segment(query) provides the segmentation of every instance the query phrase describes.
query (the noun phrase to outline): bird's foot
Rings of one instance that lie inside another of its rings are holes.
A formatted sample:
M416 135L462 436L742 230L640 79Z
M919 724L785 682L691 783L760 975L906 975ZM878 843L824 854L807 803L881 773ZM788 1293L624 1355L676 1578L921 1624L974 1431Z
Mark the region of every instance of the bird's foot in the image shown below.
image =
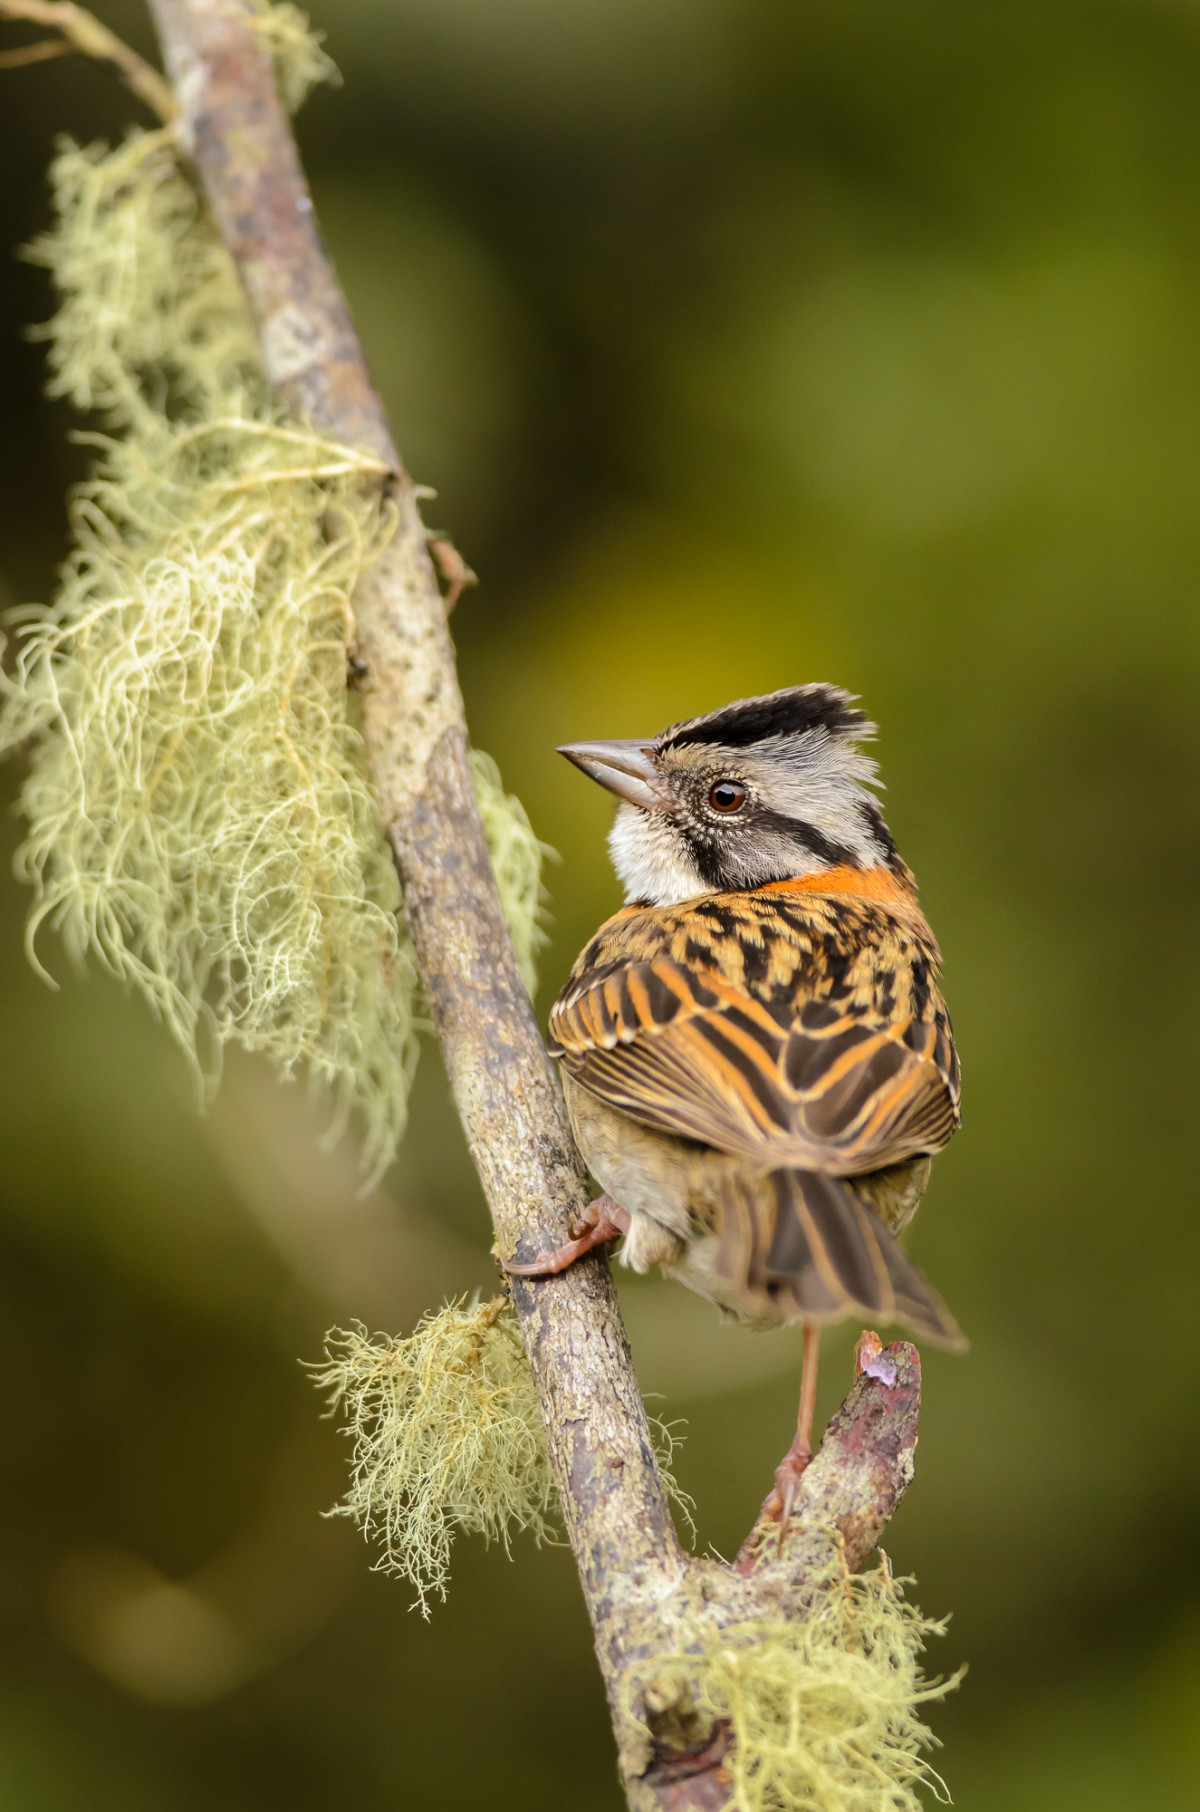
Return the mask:
M798 1492L800 1483L812 1459L811 1439L803 1443L798 1436L776 1469L774 1490L763 1505L763 1514L779 1521L779 1543L782 1548Z
M820 1339L820 1326L806 1325L804 1329L801 1389L796 1431L791 1445L776 1471L774 1490L763 1506L766 1517L779 1517L779 1547L782 1548L801 1480L813 1457L813 1432Z
M592 1202L571 1228L574 1237L567 1243L543 1253L540 1258L528 1263L503 1263L503 1269L511 1275L537 1277L559 1274L594 1249L628 1233L631 1222L631 1216L608 1195L602 1195Z

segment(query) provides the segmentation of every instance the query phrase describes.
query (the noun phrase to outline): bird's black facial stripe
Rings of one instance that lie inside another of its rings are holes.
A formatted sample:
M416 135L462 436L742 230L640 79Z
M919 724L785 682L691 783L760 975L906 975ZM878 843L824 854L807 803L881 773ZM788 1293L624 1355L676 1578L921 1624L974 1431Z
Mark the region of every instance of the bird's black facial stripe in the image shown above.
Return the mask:
M772 812L768 806L761 806L756 814L756 822L765 830L773 830L798 846L798 852L807 852L830 869L848 865L852 868L862 868L861 857L846 843L837 843L836 837L829 837L814 824L805 823L804 817L785 817L782 812Z
M795 863L784 862L776 880L811 869L814 863L829 867L846 866L862 868L861 854L822 832L817 826L758 805L748 815L739 814L726 833L717 824L709 831L685 831L690 856L704 885L716 891L743 884L740 878L743 871L737 856L744 847L743 834L753 841L769 832L795 849Z
M722 851L717 840L713 842L689 836L689 850L700 878L705 887L713 891L723 891L728 885L727 872L728 862L727 853Z
M902 866L897 846L892 836L879 806L869 799L860 802L859 809L862 817L868 828L871 837L880 850L888 867L894 869Z
M658 748L665 749L700 744L719 744L729 747L747 747L770 737L799 735L807 731L823 730L832 735L862 733L868 724L865 713L851 704L849 694L836 687L819 684L787 690L758 699L737 701L709 715L672 726L658 738Z
M765 830L774 831L794 842L800 851L806 852L824 865L861 867L862 863L858 854L848 846L827 835L812 823L792 818L761 806L756 814L756 823Z

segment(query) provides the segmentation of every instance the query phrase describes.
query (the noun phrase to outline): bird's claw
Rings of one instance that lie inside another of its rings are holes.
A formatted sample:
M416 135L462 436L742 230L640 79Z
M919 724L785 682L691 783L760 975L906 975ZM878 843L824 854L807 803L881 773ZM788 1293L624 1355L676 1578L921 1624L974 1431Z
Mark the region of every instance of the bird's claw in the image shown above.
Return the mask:
M764 1505L765 1514L773 1520L778 1517L779 1525L778 1546L782 1549L802 1479L812 1459L812 1453L794 1444L776 1469L774 1489Z
M630 1215L607 1195L601 1195L571 1225L572 1239L543 1253L538 1259L525 1263L501 1261L503 1269L510 1275L534 1277L558 1275L594 1249L626 1234L630 1225Z

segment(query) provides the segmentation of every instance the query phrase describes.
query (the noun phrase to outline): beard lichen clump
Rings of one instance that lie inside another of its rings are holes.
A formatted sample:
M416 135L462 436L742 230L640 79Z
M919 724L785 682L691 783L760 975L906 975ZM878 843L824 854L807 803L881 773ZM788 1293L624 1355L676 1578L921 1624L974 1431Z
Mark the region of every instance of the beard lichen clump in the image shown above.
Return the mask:
M376 1569L396 1573L409 1581L426 1616L431 1595L445 1599L453 1535L459 1530L499 1541L508 1550L513 1532L528 1531L540 1542L555 1538L554 1491L540 1409L515 1319L502 1297L485 1304L457 1302L425 1317L409 1337L369 1337L362 1326L328 1335L326 1365L316 1369L315 1383L331 1392L330 1413L342 1409L355 1450L350 1490L331 1514L350 1516L383 1550Z
M529 1531L539 1543L560 1539L557 1505L542 1414L514 1311L505 1297L485 1303L456 1301L424 1317L410 1337L369 1336L362 1326L333 1331L326 1337L326 1363L313 1366L314 1383L330 1392L329 1413L342 1412L354 1452L349 1492L330 1514L349 1517L383 1549L375 1569L399 1575L414 1588L421 1611L427 1617L430 1597L446 1598L452 1542L457 1531L479 1534L509 1550L513 1534ZM670 1425L649 1418L665 1487L690 1529L692 1502L673 1477L671 1465L681 1438Z
M909 1602L884 1561L868 1574L850 1575L835 1566L816 1586L810 1608L802 1618L753 1620L714 1631L691 1654L660 1656L639 1664L626 1683L630 1709L653 1703L684 1709L707 1728L725 1724L731 1737L723 1765L730 1782L730 1805L738 1812L921 1812L920 1788L948 1805L949 1792L923 1753L937 1744L921 1716L921 1706L951 1690L958 1680L929 1681L922 1675L921 1658L929 1637L944 1634L945 1623L929 1620Z
M386 1165L402 1132L413 1061L416 970L402 925L400 891L371 788L348 680L355 652L351 592L395 527L378 462L282 418L271 402L249 316L231 263L165 133L145 132L113 149L62 144L51 173L58 222L31 250L52 275L60 305L46 328L51 392L98 416L106 431L81 436L96 449L95 468L70 501L72 544L54 604L22 611L12 674L0 674L0 751L27 744L31 759L21 804L29 825L18 866L35 891L28 946L49 923L76 961L90 954L144 995L209 1082L229 1040L268 1053L286 1074L301 1066L333 1092L336 1126L353 1107L362 1115L364 1167L374 1175ZM504 794L493 765L476 756L476 778L526 976L538 941L541 848L519 806Z
M494 873L524 983L531 996L536 988L538 953L545 942L546 892L542 877L543 862L555 853L539 840L518 797L506 793L495 761L481 750L471 750L471 772Z

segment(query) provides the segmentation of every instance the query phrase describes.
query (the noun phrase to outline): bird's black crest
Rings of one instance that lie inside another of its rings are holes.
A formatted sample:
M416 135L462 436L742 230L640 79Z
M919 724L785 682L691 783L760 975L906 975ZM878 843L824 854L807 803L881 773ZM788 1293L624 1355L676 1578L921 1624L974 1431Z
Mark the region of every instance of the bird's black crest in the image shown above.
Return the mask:
M661 733L657 741L660 748L709 743L732 747L746 747L771 736L796 736L807 731L824 730L830 735L869 736L874 730L863 711L855 707L852 694L831 684L817 683L782 690L761 697L738 700L707 715L677 723Z

